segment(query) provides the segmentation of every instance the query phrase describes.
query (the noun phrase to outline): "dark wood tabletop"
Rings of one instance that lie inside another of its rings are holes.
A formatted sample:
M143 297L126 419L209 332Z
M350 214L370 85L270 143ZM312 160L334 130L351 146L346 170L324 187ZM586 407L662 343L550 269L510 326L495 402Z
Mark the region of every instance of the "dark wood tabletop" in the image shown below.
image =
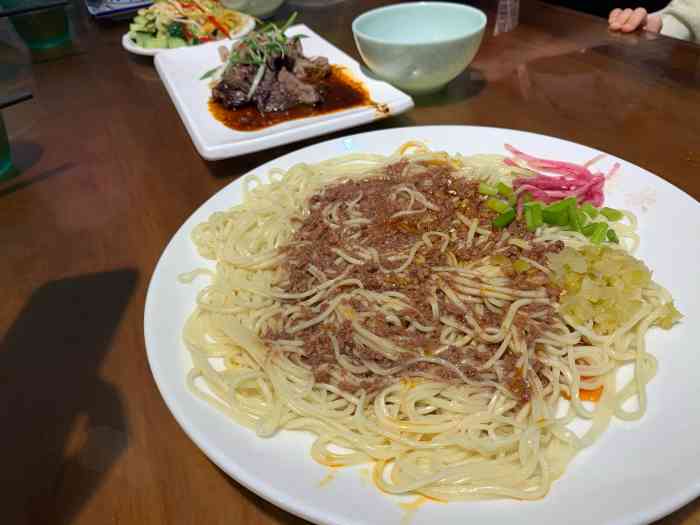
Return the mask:
M329 138L322 137L216 163L206 162L198 155L149 58L131 56L119 43L128 23L97 22L89 18L83 2L74 0L69 9L76 40L76 53L60 60L28 66L28 55L6 21L0 22L0 91L31 89L34 99L2 111L20 176L0 184L0 400L0 435L1 523L14 524L162 524L303 523L242 488L214 466L180 429L158 393L147 363L143 335L144 298L149 280L162 249L184 220L207 198L250 169L293 150ZM618 35L608 32L605 20L524 0L518 29L496 37L492 36L493 11L485 4L491 24L475 62L442 93L417 100L417 108L403 115L356 128L345 133L427 124L475 124L519 129L560 137L615 154L659 175L700 199L700 46L649 34ZM347 0L325 8L299 8L299 19L359 61L350 28L353 17L388 0ZM659 522L666 524L700 524L700 499ZM280 19L296 8L288 3L280 13Z

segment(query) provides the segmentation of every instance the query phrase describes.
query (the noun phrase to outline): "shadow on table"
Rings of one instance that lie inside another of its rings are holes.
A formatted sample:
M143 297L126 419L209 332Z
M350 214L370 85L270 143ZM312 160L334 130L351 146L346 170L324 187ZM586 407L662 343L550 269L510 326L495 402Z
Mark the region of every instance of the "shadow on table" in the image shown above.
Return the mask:
M216 178L229 178L233 175L246 173L273 159L281 157L291 152L296 151L315 144L347 136L384 129L415 126L416 122L410 113L392 116L359 126L307 139L276 147L271 150L264 150L237 157L215 161L205 161L210 173Z
M133 268L51 281L38 287L7 332L0 346L0 396L3 406L0 441L0 490L3 495L3 523L22 525L70 523L128 445L128 427L120 395L114 387L100 378L99 371L110 349L110 343L135 288L138 274Z
M23 178L22 173L29 168L33 163L27 164L22 160L16 161L14 156L15 148L13 144L13 161L15 166L16 178L10 180L13 182L5 187L0 186L0 198L12 194L25 188L53 177L64 174L73 167L73 163L65 163L55 168L43 172L29 178Z

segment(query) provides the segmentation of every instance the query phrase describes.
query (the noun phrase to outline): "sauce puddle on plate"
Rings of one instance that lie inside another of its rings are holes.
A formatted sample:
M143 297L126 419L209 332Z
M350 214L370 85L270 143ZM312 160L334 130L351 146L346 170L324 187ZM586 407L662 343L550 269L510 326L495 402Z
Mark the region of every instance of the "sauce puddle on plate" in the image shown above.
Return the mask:
M331 74L322 82L324 97L323 102L315 106L303 105L296 106L286 111L265 113L261 114L255 105L250 105L242 108L228 110L212 100L209 101L209 110L216 119L228 127L240 131L254 131L262 129L284 122L304 118L332 113L352 108L364 106L374 106L380 114L388 112L386 108L373 102L366 87L361 81L354 79L346 68L333 65L331 69Z

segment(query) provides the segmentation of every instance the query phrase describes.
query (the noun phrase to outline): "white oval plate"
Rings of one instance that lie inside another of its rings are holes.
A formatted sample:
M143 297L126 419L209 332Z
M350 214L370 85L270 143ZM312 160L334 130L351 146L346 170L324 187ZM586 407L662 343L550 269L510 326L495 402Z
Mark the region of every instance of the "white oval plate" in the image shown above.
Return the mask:
M700 310L700 280L696 279L700 248L696 231L700 222L700 203L667 182L635 165L610 156L600 163L604 169L619 161L622 169L606 187L606 203L634 211L639 217L642 244L638 255L653 269L655 279L669 289L686 318L670 331L655 330L648 334L648 349L659 359L659 372L648 387L648 413L638 422L614 421L598 442L577 456L544 500L534 502L496 501L423 505L411 518L410 525L482 523L497 525L559 523L569 525L614 525L647 523L680 507L700 493L700 351L700 325L695 318ZM176 281L178 275L198 267L211 266L198 256L188 236L196 224L241 201L242 176L212 197L189 218L170 241L156 267L147 294L144 323L146 347L151 369L165 402L184 430L209 458L238 482L280 507L316 523L349 525L370 523L400 525L405 513L397 503L406 499L384 496L363 476L363 467L339 471L330 483L319 486L329 470L310 459L311 436L285 431L270 439L260 439L187 391L184 378L192 363L180 338L184 321L195 305L195 296L203 281L184 286ZM332 140L292 152L252 171L262 176L273 166L285 169L299 162L311 163L350 152L390 153L410 138L425 141L431 148L466 154L504 152L503 143L510 143L530 154L582 163L600 153L596 150L559 139L512 130L459 126L436 126L382 130Z
M128 32L122 36L122 47L126 50L132 53L143 56L154 56L164 51L167 51L171 48L144 48L135 44L131 39ZM219 41L222 45L230 44L231 41L239 39L251 32L254 28L256 23L254 18L244 14L241 15L245 17L245 24L236 32L231 35L230 38ZM188 47L197 47L195 46L185 46Z

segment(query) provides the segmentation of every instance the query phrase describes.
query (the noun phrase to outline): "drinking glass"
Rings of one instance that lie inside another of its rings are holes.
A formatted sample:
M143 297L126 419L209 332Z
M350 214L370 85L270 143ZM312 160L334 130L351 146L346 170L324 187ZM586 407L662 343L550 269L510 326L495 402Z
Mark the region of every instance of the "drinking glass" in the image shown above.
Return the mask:
M8 10L24 8L35 9L29 12L9 16L10 22L29 49L34 61L48 60L63 56L72 49L72 43L67 13L64 5L56 5L56 0L0 0L0 6Z
M0 180L11 178L15 173L11 158L9 139L1 112L0 113Z

